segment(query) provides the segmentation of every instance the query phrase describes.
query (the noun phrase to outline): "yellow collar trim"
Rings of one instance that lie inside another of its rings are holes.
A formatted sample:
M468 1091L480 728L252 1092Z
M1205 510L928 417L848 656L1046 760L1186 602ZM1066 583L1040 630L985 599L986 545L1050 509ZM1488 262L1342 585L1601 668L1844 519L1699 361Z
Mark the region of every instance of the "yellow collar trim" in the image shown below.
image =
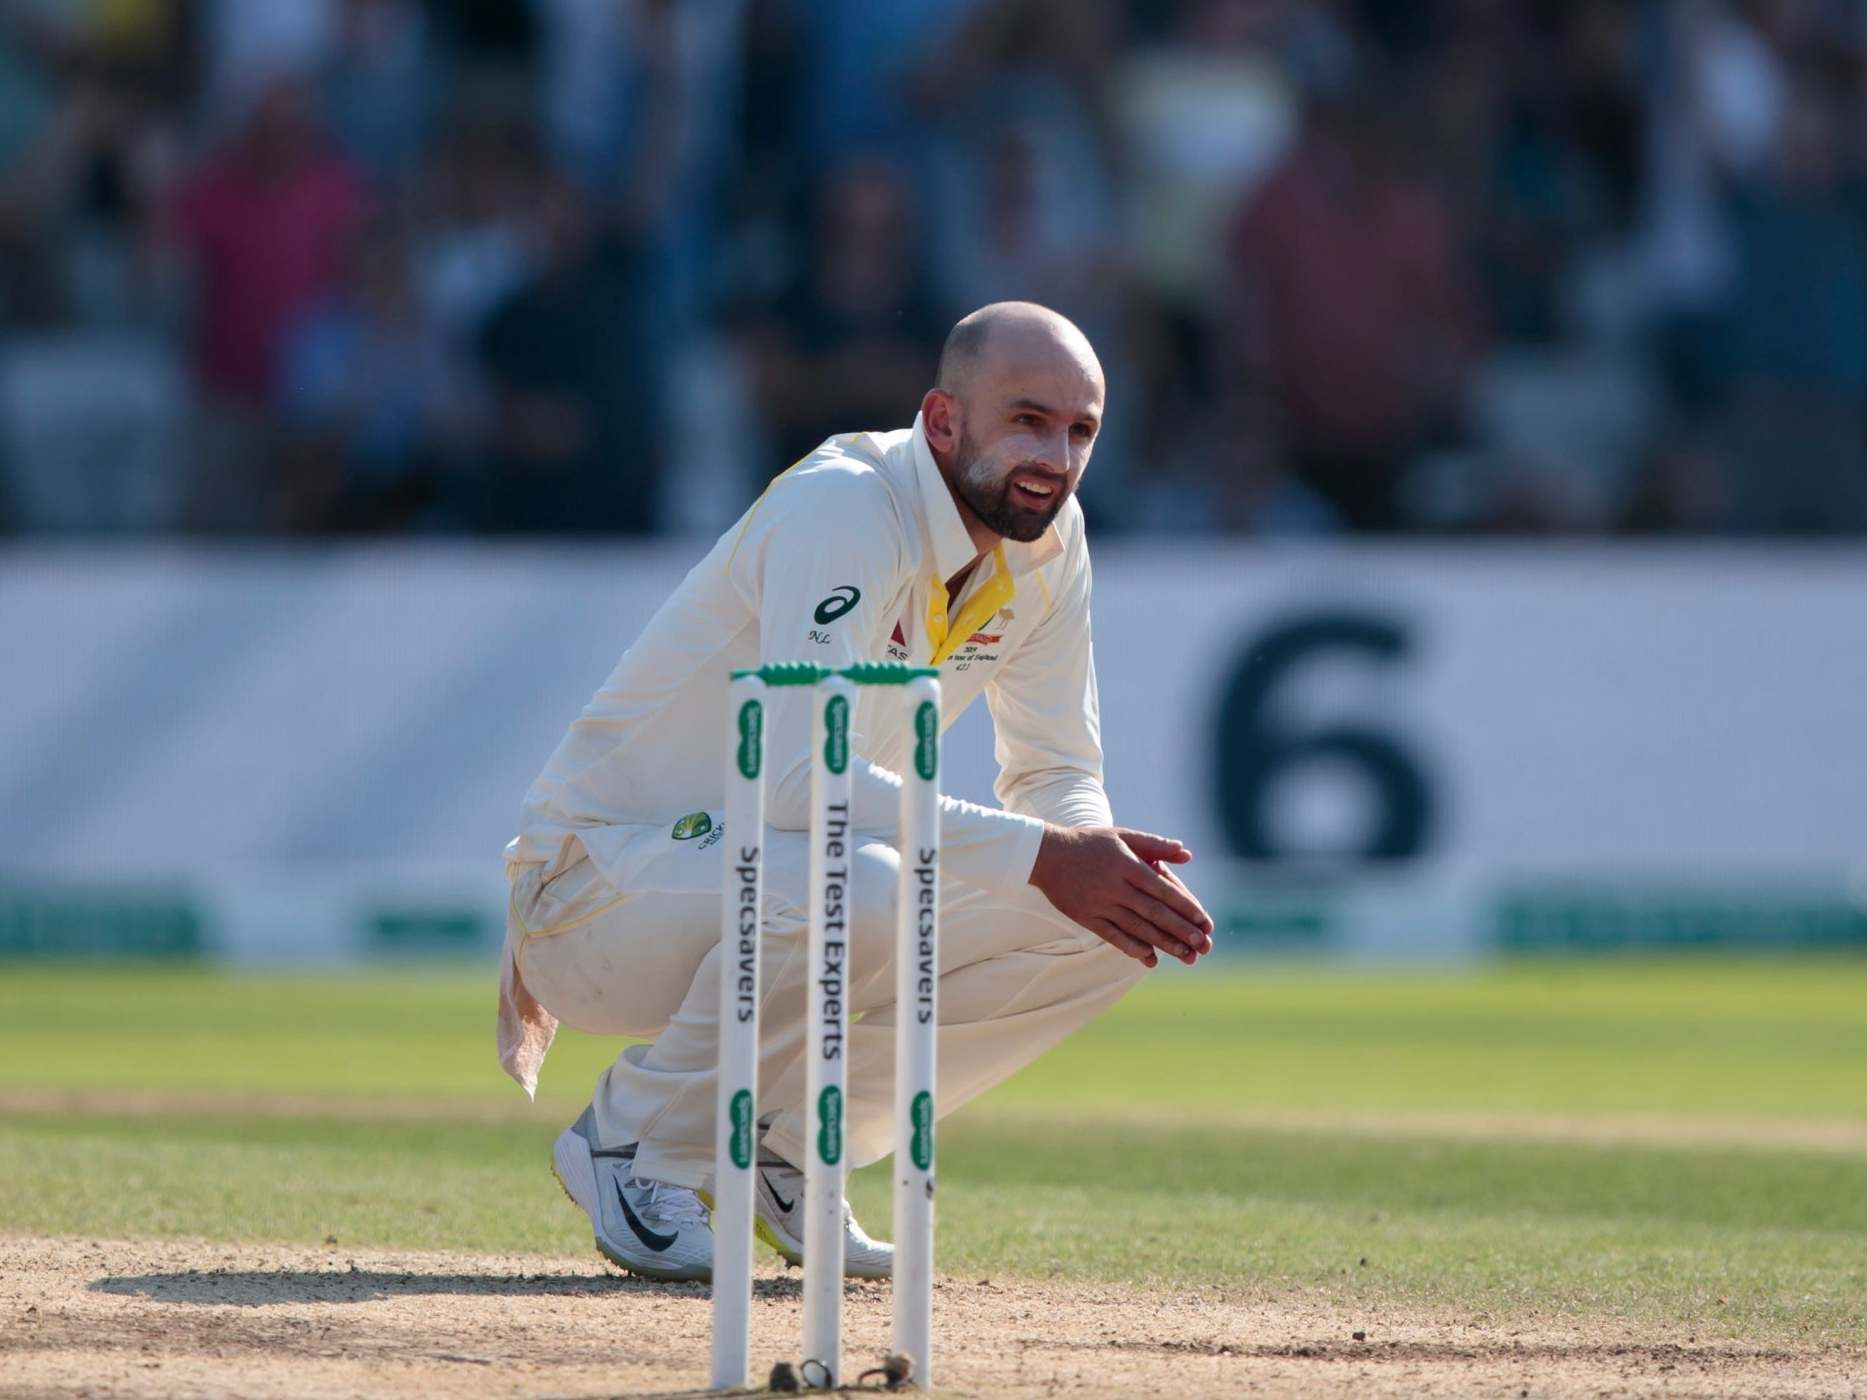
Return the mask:
M938 666L964 641L1016 596L1016 586L1001 543L994 548L995 573L964 604L957 616L949 616L949 599L944 580L937 575L930 581L926 626L931 649L931 664Z

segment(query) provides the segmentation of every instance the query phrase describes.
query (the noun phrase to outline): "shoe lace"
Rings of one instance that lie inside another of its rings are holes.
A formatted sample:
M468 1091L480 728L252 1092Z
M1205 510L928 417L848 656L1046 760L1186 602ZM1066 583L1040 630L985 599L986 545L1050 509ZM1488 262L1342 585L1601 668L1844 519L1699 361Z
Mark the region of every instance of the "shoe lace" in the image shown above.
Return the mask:
M637 1178L631 1184L646 1191L645 1205L663 1222L677 1228L696 1228L707 1224L708 1212L693 1190L662 1181L647 1181Z

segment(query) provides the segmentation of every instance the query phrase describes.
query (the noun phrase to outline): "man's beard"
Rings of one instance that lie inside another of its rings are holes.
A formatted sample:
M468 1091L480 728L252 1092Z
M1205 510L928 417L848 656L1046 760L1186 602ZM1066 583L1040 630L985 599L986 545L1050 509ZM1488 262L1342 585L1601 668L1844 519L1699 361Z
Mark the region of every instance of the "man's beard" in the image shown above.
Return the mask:
M1030 542L1042 536L1069 496L1062 483L1057 483L1053 497L1043 509L1031 509L1017 505L1012 498L1011 472L995 478L990 464L981 460L976 447L967 434L962 433L957 453L962 465L955 478L960 496L985 525L996 534L1015 541Z

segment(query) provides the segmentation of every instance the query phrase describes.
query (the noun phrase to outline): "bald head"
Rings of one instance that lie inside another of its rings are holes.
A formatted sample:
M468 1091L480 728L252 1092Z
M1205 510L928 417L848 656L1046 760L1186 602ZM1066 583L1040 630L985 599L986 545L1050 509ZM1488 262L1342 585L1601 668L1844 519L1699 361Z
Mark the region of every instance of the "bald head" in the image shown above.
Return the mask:
M939 363L937 385L945 392L964 399L971 384L1003 368L1074 370L1100 388L1103 382L1100 364L1084 333L1067 318L1036 303L1012 301L988 304L957 321L945 341Z
M1086 337L1071 321L1044 307L1025 302L1004 302L985 306L960 320L948 337L940 360L938 385L922 399L922 424L930 452L952 491L972 538L982 551L998 539L1033 540L1039 537L1072 496L1100 429L1104 395L1103 370Z

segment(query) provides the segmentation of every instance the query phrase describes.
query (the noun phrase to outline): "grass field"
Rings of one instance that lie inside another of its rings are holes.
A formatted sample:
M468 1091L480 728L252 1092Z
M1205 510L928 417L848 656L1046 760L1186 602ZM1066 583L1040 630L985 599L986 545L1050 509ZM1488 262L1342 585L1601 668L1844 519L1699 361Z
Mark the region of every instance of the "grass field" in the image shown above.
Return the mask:
M939 1254L951 1273L1312 1297L1450 1316L1608 1318L1758 1344L1867 1344L1867 962L1733 962L1520 964L1480 973L1330 975L1236 964L1164 970L1104 1019L943 1127ZM0 1233L105 1238L192 1238L582 1255L589 1233L547 1175L548 1145L615 1046L565 1034L532 1107L493 1064L491 978L480 971L415 969L345 977L12 967L0 982ZM886 1226L886 1181L873 1169L856 1177L851 1196L871 1226Z

